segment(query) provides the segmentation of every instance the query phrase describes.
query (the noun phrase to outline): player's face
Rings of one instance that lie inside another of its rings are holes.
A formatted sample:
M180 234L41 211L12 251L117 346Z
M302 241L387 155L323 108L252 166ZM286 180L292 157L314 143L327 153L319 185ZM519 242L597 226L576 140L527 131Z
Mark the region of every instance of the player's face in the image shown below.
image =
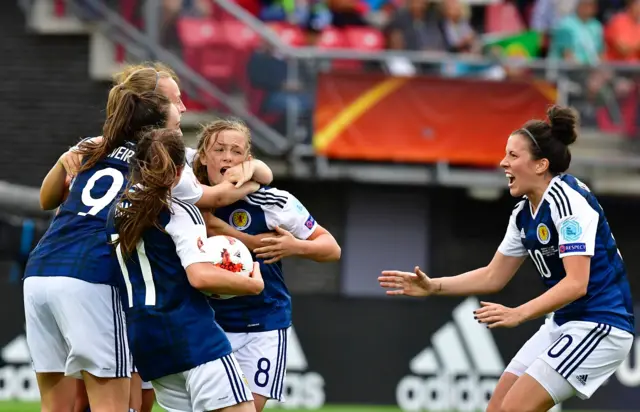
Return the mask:
M165 127L169 129L181 131L180 126L181 116L176 105L172 104L168 107L168 112L167 121Z
M171 78L161 78L158 83L158 87L159 91L163 94L175 105L181 115L183 113L187 110L181 99L181 93L179 88L176 82Z
M539 177L536 171L538 160L534 160L531 156L530 149L530 142L525 136L518 134L514 134L509 137L506 147L506 154L500 165L505 171L508 182L510 194L515 197L520 197L530 192L535 186Z
M247 138L243 133L233 130L226 130L219 133L216 138L212 140L206 152L206 164L210 182L217 184L224 180L224 173L230 168L240 164L247 159Z

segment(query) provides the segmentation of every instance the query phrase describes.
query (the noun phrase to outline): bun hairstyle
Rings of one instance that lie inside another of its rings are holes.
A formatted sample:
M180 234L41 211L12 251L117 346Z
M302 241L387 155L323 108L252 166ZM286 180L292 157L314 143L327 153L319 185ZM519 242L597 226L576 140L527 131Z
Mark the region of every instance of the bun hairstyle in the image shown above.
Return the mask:
M572 108L555 105L547 109L547 121L531 120L525 123L521 129L516 130L513 134L519 134L524 136L530 140L530 153L535 160L546 158L549 162L549 170L553 175L557 175L566 172L570 165L571 161L571 153L568 147L575 142L577 138L578 116L577 112Z

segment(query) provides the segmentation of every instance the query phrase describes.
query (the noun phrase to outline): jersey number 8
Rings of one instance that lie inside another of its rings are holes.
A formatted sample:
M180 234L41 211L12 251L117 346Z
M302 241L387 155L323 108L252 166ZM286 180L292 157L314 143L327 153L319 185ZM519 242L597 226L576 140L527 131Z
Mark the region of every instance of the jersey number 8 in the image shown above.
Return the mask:
M105 168L92 175L87 181L82 191L81 196L82 203L91 208L86 212L79 212L78 215L83 216L90 215L95 216L106 207L110 206L123 187L125 180L123 174L119 170L112 168ZM111 185L103 196L99 198L92 198L91 191L95 186L97 181L106 177L108 177L112 179Z
M543 255L541 251L536 249L535 251L527 250L536 267L541 276L548 278L552 277L551 276L551 272L546 263Z

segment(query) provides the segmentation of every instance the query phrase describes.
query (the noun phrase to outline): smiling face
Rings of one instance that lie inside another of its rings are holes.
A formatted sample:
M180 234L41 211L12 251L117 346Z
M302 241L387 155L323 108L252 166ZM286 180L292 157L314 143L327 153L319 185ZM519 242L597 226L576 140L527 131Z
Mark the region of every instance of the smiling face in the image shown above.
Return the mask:
M201 158L202 163L206 165L209 181L213 184L217 184L223 181L225 172L230 168L243 162L249 158L248 144L248 140L247 136L240 132L235 130L223 130L218 133L216 137L211 139L205 153Z
M508 185L510 194L515 197L519 197L530 194L537 188L548 168L548 159L534 159L531 154L531 143L530 138L519 133L515 133L508 138L506 149L506 154L500 165L505 171L506 176L509 182Z

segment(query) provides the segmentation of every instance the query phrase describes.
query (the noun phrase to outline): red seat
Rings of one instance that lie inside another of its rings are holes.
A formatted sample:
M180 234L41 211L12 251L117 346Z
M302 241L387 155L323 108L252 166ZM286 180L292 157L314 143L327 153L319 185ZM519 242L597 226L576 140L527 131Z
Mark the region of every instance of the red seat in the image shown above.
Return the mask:
M317 47L324 49L343 49L352 48L350 44L345 30L341 30L333 27L326 27L321 33L316 44ZM363 69L363 65L362 61L354 60L350 60L336 59L331 62L331 67L336 70L345 71L360 71Z
M369 27L348 27L344 29L345 37L349 46L356 49L366 51L377 51L385 49L385 42L383 34L377 29Z
M177 23L177 31L183 47L183 57L186 64L224 91L231 91L234 83L234 75L236 67L237 53L228 40L227 34L221 24L211 19L187 18L180 18ZM220 107L220 103L211 99L205 99L215 107Z
M509 2L503 3L494 3L486 6L485 23L485 33L490 33L494 34L498 33L505 34L518 33L526 30L526 27L515 5Z
M268 26L276 32L283 42L293 47L302 46L306 44L306 37L304 33L300 27L285 23L281 23L277 22L275 23L269 23Z

